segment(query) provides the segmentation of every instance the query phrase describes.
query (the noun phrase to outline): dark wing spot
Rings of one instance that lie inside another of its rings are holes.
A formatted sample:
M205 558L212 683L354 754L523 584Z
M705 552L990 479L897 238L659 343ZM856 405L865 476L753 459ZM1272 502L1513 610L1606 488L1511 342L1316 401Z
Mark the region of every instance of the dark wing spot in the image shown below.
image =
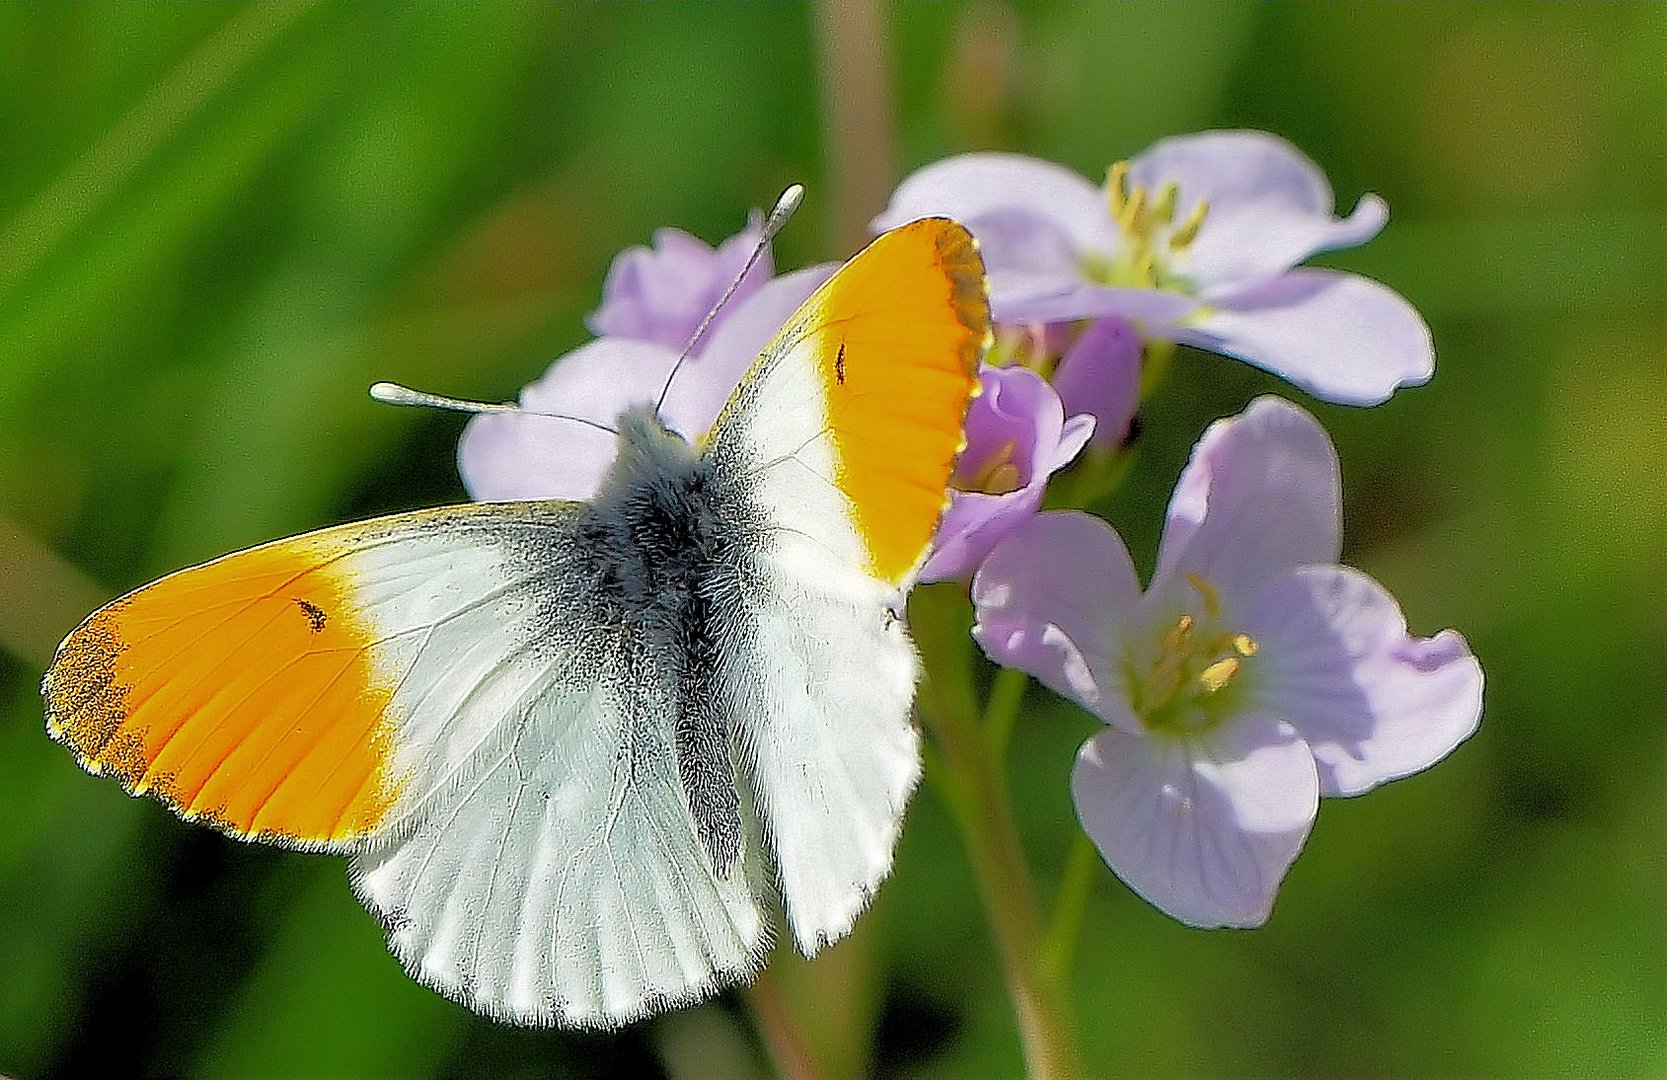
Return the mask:
M842 340L838 348L836 356L835 369L836 381L838 385L844 385L845 381L845 344Z
M327 616L324 610L309 601L294 597L294 601L299 607L306 618L313 633L323 632L327 621Z

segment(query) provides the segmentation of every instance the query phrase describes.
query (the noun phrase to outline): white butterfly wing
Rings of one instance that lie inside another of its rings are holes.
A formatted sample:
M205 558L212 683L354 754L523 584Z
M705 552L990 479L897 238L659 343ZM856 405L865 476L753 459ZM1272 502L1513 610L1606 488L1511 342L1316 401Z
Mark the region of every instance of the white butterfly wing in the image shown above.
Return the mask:
M963 418L990 330L982 265L971 237L955 222L927 218L882 236L832 277L786 325L727 406L712 433L709 454L726 480L744 489L761 514L763 534L753 549L745 596L750 637L727 658L725 676L736 697L739 738L794 937L807 955L845 934L890 866L904 808L919 776L918 738L909 714L918 669L912 646L894 612L921 562L946 501L947 480L963 441Z
M699 997L755 971L769 945L768 928L754 898L761 876L755 853L723 879L713 874L686 807L678 777L670 719L631 693L629 677L616 660L632 646L603 638L565 642L561 651L572 656L538 686L514 740L496 750L478 773L439 800L407 839L354 860L355 887L362 900L387 923L391 947L415 978L480 1011L522 1023L609 1027Z
M707 994L756 970L769 946L769 927L756 897L768 891L747 809L736 805L735 862L719 866L703 841L680 770L678 722L692 704L674 676L676 663L648 629L652 606L645 580L615 581L659 566L653 559L618 558L612 539L633 522L605 498L592 507L505 506L501 558L527 573L499 572L474 608L523 613L510 646L488 625L459 621L454 638L433 627L428 661L414 658L394 700L416 726L446 731L444 760L470 765L427 774L421 813L384 843L374 841L354 860L355 891L387 925L391 948L414 977L480 1012L526 1024L608 1028ZM717 746L720 770L733 776L728 747ZM651 484L658 474L627 471L629 479Z
M910 710L918 666L912 643L888 608L896 597L855 578L850 564L833 557L817 543L790 532L757 561L758 573L745 599L750 635L725 666L724 678L734 689L746 773L755 793L794 940L808 956L845 934L889 869L905 806L920 776L920 750ZM815 526L813 511L795 527Z

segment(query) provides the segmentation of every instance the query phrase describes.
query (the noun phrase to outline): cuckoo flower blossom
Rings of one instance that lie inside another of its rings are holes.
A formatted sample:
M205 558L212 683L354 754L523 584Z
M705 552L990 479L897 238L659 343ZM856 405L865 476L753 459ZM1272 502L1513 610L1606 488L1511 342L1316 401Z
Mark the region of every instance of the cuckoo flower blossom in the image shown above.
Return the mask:
M1398 387L1425 382L1433 372L1433 346L1422 318L1402 297L1373 280L1334 270L1296 266L1313 253L1359 245L1374 236L1388 220L1385 203L1373 194L1363 197L1347 219L1335 218L1333 192L1320 170L1288 142L1260 131L1217 131L1163 139L1137 158L1112 166L1104 189L1057 164L1012 154L978 153L951 157L907 177L873 227L882 230L931 213L958 217L977 235L988 267L993 315L1002 322L1055 322L1116 316L1136 321L1148 337L1176 341L1232 355L1274 372L1323 399L1359 405L1381 403Z
M540 379L524 389L519 399L525 413L490 413L474 417L466 427L459 448L459 465L466 489L475 500L586 499L593 496L616 452L616 437L608 431L538 413L560 413L610 427L628 405L655 402L696 325L738 272L758 239L753 227L714 250L672 229L658 233L659 253L633 248L616 259L608 277L603 306L590 317L591 326L607 334L557 359ZM820 265L769 279L767 265L761 280L757 266L711 325L668 389L659 416L669 428L692 439L709 428L740 378L796 308L832 273L833 265ZM699 311L690 316L692 296L699 296Z
M1049 478L1078 455L1094 430L1095 419L1087 414L1068 417L1054 388L1032 370L1016 367L1000 368L985 366L980 375L980 392L970 405L965 422L966 443L951 479L950 503L935 535L933 550L921 572L922 581L936 581L968 576L1003 536L1039 510Z
M1428 639L1410 636L1395 600L1370 577L1336 563L1340 550L1340 489L1335 451L1314 418L1280 398L1260 398L1240 416L1214 424L1199 443L1174 493L1152 583L1143 593L1120 537L1099 519L1076 512L1042 514L1027 521L989 555L974 580L975 637L997 663L1022 668L1097 715L1107 726L1082 746L1071 780L1079 817L1107 863L1133 889L1166 913L1195 926L1255 926L1267 919L1279 882L1304 843L1322 795L1352 795L1434 764L1474 731L1481 713L1482 672L1461 635L1448 629Z
M681 352L698 325L746 264L763 232L756 214L747 227L715 249L681 230L666 227L655 232L653 247L630 247L614 259L604 284L602 305L586 319L588 327L599 337L620 337L654 342ZM764 285L774 275L768 249L740 282L729 306L714 319L715 324Z

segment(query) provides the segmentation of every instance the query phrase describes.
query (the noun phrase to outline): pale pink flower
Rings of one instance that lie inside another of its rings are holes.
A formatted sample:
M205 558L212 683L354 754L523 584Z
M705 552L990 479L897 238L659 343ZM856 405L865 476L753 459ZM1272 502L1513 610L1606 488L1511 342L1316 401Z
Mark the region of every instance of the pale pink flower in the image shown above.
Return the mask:
M931 553L920 575L925 582L969 576L988 552L1016 526L1039 511L1049 478L1081 453L1095 427L1092 415L1069 416L1050 383L1024 367L984 367L980 374L981 393L970 403L965 423L966 441L950 483L950 503L936 532Z
M1462 636L1450 629L1428 639L1410 636L1395 600L1364 573L1339 565L1341 492L1336 452L1316 420L1289 402L1264 396L1237 417L1215 423L1200 441L1174 493L1152 583L1143 593L1121 538L1102 520L1076 511L1037 515L1018 527L986 558L974 580L975 636L992 660L1026 670L1106 723L1080 750L1071 783L1081 822L1110 867L1133 889L1166 913L1195 926L1254 926L1266 921L1283 875L1304 844L1322 795L1354 795L1437 762L1475 730L1480 718L1483 674Z
M1111 169L1104 188L1057 164L1012 153L971 153L935 162L906 178L872 227L880 231L923 216L942 214L958 218L978 237L988 267L992 313L1002 323L1027 324L1121 317L1135 323L1146 338L1176 341L1231 355L1272 371L1324 400L1361 405L1383 402L1398 387L1423 383L1433 374L1433 346L1425 322L1405 299L1379 282L1337 270L1297 266L1312 254L1362 244L1388 221L1384 200L1367 194L1345 220L1335 217L1333 191L1317 166L1284 139L1259 131L1214 131L1163 139L1142 154Z

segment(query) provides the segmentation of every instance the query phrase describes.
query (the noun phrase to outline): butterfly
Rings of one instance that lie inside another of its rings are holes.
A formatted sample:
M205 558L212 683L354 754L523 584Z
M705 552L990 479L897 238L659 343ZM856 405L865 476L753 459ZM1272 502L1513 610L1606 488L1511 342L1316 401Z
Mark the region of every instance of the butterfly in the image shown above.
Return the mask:
M168 575L100 608L67 636L42 682L48 730L85 768L237 838L350 856L353 891L385 927L391 949L414 979L485 1015L525 1025L613 1028L755 975L770 946L778 913L806 956L846 934L886 874L921 761L911 708L918 662L899 612L940 517L991 322L977 242L955 221L929 217L883 234L836 272L786 323L739 383L706 436L691 442L665 428L647 403L617 417L617 457L593 501L466 504L399 514L282 539Z

